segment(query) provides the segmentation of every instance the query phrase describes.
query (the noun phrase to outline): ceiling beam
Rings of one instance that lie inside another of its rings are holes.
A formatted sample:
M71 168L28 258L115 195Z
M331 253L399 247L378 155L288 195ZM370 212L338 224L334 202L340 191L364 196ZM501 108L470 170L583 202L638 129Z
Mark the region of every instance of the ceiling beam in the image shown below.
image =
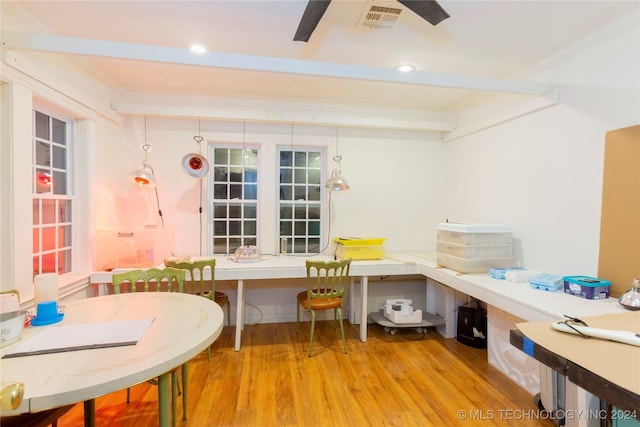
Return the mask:
M547 83L498 79L472 76L415 71L408 73L402 73L393 68L375 67L276 57L271 57L220 52L209 52L202 54L194 54L187 49L161 46L40 34L3 31L1 43L4 48L36 51L152 62L255 71L348 79L427 86L534 95L548 95L554 91Z

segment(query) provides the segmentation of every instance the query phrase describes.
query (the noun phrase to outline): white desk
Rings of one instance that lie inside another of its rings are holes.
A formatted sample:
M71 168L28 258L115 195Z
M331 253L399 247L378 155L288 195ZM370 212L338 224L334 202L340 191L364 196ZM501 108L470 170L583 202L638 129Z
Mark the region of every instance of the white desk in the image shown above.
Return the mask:
M103 395L123 389L159 376L158 396L159 402L168 402L170 394L168 372L188 361L212 344L221 333L223 326L223 312L218 305L207 299L197 296L179 293L154 292L103 296L70 302L65 306L65 318L58 325L67 325L84 323L154 318L153 322L136 345L1 359L2 382L22 382L25 387L23 403L14 411L3 411L3 416L34 412L84 401L89 401ZM170 416L168 403L159 414L159 423L161 427L170 426ZM56 326L25 328L21 342L36 334L42 329ZM18 343L2 348L0 355L4 355Z
M534 289L527 283L513 283L492 278L487 274L461 274L445 268L437 268L435 261L430 254L405 253L387 255L384 259L372 261L353 261L351 267L352 282L359 281L361 291L360 322L360 340L366 343L367 335L368 309L367 305L368 289L368 277L392 275L421 275L434 280L448 287L448 303L453 310L454 291L459 291L527 321L536 321L559 318L566 314L578 317L621 312L626 311L612 298L602 301L585 300L559 292L547 292ZM306 278L305 257L288 256L264 256L261 261L253 263L236 263L223 256L216 256L215 280L233 280L238 282L235 347L236 351L240 349L241 341L241 333L244 322L245 290L245 280ZM91 283L111 283L111 272L92 273ZM446 316L447 328L451 329L455 323L453 319L454 314L452 310L447 310ZM315 256L311 259L331 259L325 256Z

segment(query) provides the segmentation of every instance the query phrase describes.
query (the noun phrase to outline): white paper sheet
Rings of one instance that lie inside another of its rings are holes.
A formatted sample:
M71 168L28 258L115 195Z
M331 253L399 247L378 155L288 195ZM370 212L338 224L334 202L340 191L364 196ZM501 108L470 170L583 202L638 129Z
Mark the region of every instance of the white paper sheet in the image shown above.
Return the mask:
M135 345L144 334L154 319L150 319L90 323L71 325L52 326L45 328L35 336L20 344L3 356L5 358L72 351L119 346Z

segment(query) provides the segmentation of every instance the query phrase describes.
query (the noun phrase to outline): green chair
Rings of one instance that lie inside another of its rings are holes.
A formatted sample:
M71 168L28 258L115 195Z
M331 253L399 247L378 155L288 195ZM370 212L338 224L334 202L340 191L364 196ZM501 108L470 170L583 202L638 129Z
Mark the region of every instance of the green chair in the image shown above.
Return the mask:
M307 279L307 290L297 294L297 331L299 331L300 315L300 307L311 314L311 326L309 350L309 357L311 357L316 315L316 311L334 309L334 330L335 328L335 321L339 321L343 344L344 353L347 353L346 341L344 331L342 310L349 281L350 259L338 261L306 261Z
M153 268L144 270L135 270L113 274L112 279L114 294L119 294L123 291L123 287L128 287L128 292L183 292L184 288L185 271L180 269L170 268L158 269ZM172 388L172 425L175 427L176 423L178 384L177 369L171 372ZM183 420L187 420L187 402L188 364L184 363L181 367L182 377ZM128 387L127 392L127 404L130 400L130 391ZM167 405L167 402L159 402L159 405Z
M184 292L202 296L212 300L222 307L226 307L227 317L227 324L231 327L230 304L228 296L224 293L215 290L215 267L216 261L214 258L192 261L176 259L164 259L165 266L189 271L190 279L185 281ZM211 278L209 287L207 282L204 278L204 273L206 269L210 269ZM210 347L208 353L209 361L211 356Z

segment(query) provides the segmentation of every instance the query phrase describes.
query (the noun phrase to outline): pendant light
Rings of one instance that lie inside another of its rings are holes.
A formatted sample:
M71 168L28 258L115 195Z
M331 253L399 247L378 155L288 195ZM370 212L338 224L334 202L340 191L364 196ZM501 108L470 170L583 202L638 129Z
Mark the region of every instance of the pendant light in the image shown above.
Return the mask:
M152 167L147 163L148 152L151 148L147 141L146 133L147 125L145 116L144 127L144 138L145 142L142 148L145 153L145 157L143 161L143 165L142 169L137 170L130 172L127 176L127 180L131 183L137 186L142 187L152 188L156 187L156 179L155 179Z
M198 135L193 137L195 142L198 144L198 153L189 153L182 158L182 165L183 169L188 175L197 179L201 179L205 177L209 170L209 161L202 155L201 146L201 142L205 139L200 134L200 119L198 119Z
M345 191L350 188L346 180L342 175L341 170L341 164L342 156L337 155L332 158L338 164L332 171L331 175L327 182L325 186L332 191ZM338 147L338 127L336 127L336 152Z

